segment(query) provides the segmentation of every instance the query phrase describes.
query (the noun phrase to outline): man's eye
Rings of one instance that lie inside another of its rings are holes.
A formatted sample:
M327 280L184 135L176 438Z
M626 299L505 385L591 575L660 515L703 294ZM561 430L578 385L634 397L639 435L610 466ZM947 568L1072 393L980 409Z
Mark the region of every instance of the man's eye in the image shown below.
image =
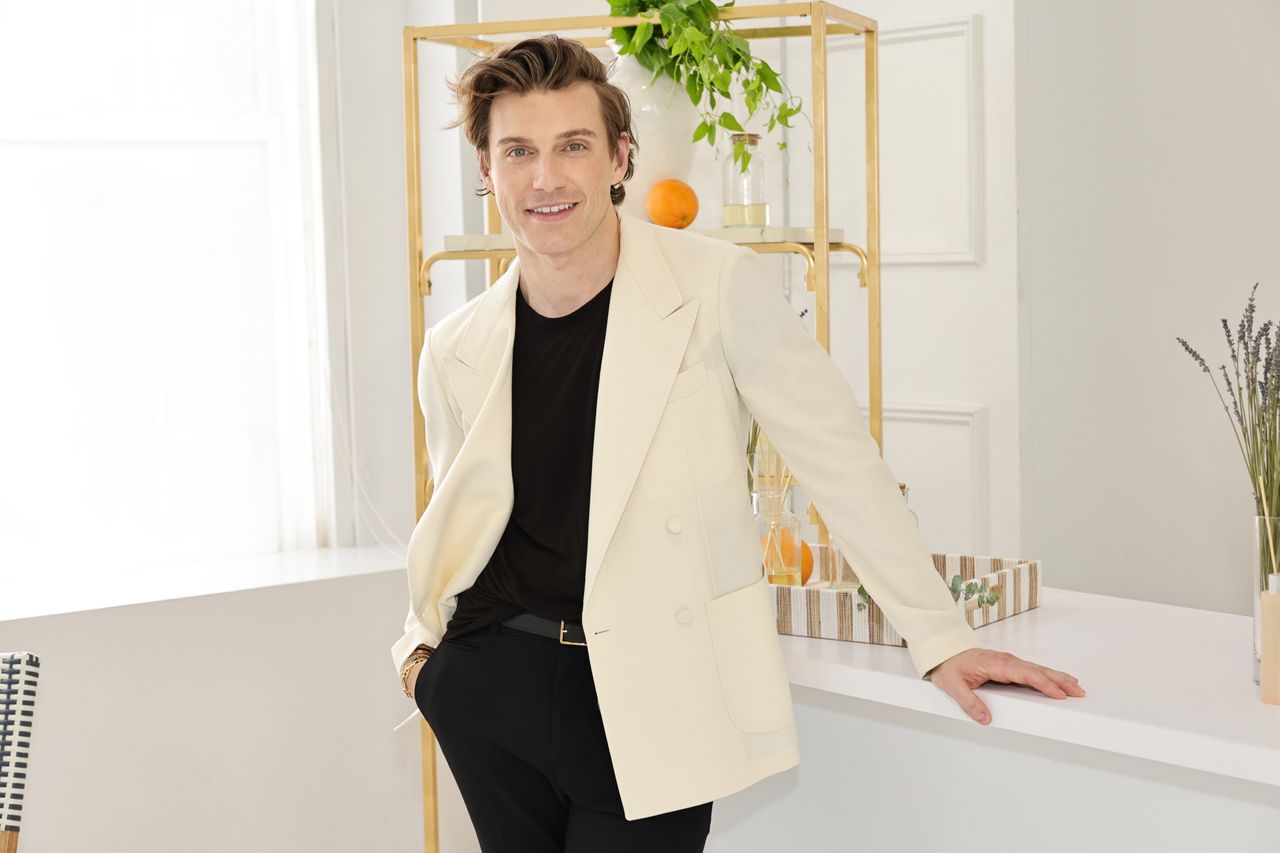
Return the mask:
M571 147L573 145L583 146L585 148L582 143L578 142L574 142L570 143Z
M514 148L508 153L510 154L514 154L516 153L514 152L526 150L522 148Z

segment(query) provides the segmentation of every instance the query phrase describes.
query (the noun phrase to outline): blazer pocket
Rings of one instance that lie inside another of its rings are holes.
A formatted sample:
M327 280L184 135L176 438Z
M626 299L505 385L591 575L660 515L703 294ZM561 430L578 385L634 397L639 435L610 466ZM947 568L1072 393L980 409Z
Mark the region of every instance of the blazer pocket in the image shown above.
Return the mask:
M706 370L705 363L700 361L691 367L676 374L669 397L670 402L695 392L706 385Z
M789 680L776 633L776 623L769 597L773 593L764 575L748 586L714 598L706 603L709 628L726 708L732 721L739 729L749 732L768 732L792 724L793 716Z

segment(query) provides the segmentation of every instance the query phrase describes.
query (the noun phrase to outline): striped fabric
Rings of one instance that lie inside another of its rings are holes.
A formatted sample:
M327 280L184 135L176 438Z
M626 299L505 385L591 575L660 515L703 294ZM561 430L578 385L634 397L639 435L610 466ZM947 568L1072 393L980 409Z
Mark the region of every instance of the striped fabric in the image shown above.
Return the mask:
M18 832L25 793L36 689L39 670L39 657L26 652L0 653L0 832Z
M770 584L777 629L780 634L900 646L907 646L871 599L858 597L856 586L836 588ZM970 555L932 554L934 566L948 586L958 575L962 587L957 606L971 627L977 628L1037 607L1041 573L1039 561ZM966 599L963 587L972 581L977 584L976 593ZM997 603L984 603L988 592L996 592ZM859 602L866 605L859 611Z

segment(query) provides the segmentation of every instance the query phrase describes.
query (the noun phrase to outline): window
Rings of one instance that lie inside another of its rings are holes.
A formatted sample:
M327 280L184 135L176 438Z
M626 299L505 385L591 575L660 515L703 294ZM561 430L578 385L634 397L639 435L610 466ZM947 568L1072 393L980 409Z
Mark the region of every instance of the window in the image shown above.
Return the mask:
M333 502L317 155L314 10L304 2L69 2L50 4L0 1L0 211L0 579L51 588L90 580L128 583L131 569L329 545Z

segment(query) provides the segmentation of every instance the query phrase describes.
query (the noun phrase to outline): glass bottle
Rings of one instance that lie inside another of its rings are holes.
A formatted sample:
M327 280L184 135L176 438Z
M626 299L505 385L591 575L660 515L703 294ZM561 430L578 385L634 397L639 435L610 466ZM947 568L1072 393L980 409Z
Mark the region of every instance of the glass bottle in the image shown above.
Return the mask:
M769 225L769 212L765 194L765 166L763 158L758 150L759 133L732 133L731 144L743 143L750 156L746 172L741 171L740 161L732 156L732 146L723 166L723 223L725 227L764 226Z

